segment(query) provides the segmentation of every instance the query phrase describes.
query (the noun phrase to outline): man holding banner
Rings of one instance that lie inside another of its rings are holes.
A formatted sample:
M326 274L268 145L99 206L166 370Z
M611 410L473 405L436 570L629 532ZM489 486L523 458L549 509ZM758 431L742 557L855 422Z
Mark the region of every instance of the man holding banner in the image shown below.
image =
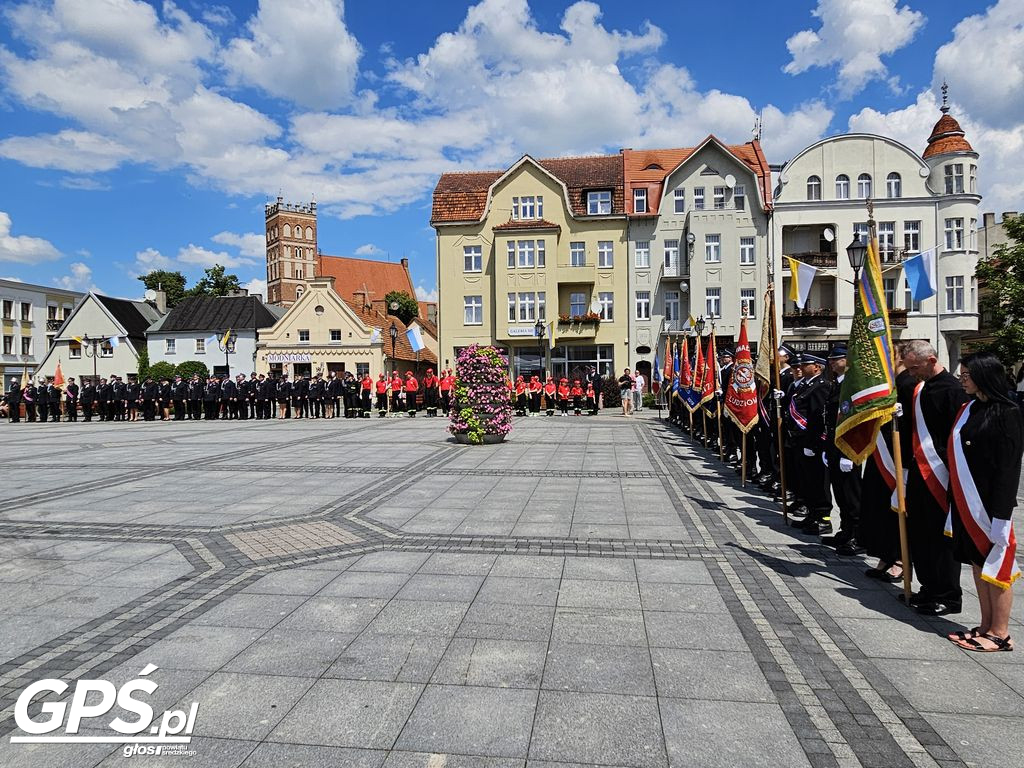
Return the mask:
M758 423L758 394L754 374L753 363L748 340L745 317L741 322L739 339L735 349L735 356L724 398L726 414L741 435L741 483L745 484L748 464L747 435Z

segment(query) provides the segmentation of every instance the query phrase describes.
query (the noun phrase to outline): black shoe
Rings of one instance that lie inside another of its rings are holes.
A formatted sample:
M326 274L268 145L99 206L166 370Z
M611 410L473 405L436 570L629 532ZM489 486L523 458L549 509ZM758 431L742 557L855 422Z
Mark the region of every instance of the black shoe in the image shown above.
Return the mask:
M804 518L810 513L807 507L801 504L796 506L790 506L788 512L789 518L798 518L802 520Z
M813 535L823 535L831 532L831 523L819 520L810 519L804 521L800 527L800 529L803 533Z
M857 556L866 553L866 549L858 543L855 539L851 538L845 543L836 548L837 553L841 556Z
M917 593L911 593L909 600L909 606L915 608L921 605L932 603L935 601L925 594L919 592ZM902 602L907 602L904 594L900 593L898 596L898 600Z
M917 613L930 616L939 616L960 613L962 609L962 604L958 602L951 602L935 601L933 602L927 602L914 606Z
M821 543L827 546L831 546L838 547L844 545L852 539L852 534L840 530L836 535L823 537Z

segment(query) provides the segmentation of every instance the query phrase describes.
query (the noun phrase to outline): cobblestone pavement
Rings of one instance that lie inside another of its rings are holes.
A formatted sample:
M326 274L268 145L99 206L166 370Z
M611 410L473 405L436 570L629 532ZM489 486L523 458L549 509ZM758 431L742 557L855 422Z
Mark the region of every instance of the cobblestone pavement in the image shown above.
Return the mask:
M843 558L783 526L777 507L648 412L640 417L521 419L507 444L464 447L447 440L441 419L266 423L2 425L3 482L0 492L0 590L0 766L120 766L123 748L103 743L20 745L12 713L18 694L36 679L106 679L119 686L153 663L157 690L148 701L158 713L199 703L190 756L132 756L132 766L379 766L407 768L626 766L1024 766L1024 653L973 655L954 648L940 634L978 619L972 592L957 623L919 618L896 600L897 589L863 577L864 561ZM101 738L115 713L84 724L78 735ZM1012 633L1024 639L1019 602Z

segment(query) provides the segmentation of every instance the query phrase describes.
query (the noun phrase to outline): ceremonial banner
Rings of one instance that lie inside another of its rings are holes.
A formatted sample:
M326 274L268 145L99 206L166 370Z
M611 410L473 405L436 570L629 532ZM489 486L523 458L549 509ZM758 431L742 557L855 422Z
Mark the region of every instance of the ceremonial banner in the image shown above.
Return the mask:
M671 380L674 374L674 361L672 351L672 346L670 338L666 338L665 362L664 377L666 381Z
M56 387L62 387L65 383L65 379L62 372L60 359L58 361L54 375L53 384Z
M848 458L856 463L862 463L875 448L878 433L882 426L890 421L897 398L894 382L894 369L891 354L891 334L884 296L877 242L873 238L868 247L866 263L859 276L847 355L848 368L841 386L839 410L835 442L838 449Z
M771 322L774 309L770 292L766 292L764 300L764 308L761 334L759 343L758 356L754 370L756 377L768 387L772 389L772 366L775 361L775 352L771 338Z
M695 360L692 377L686 389L682 391L682 394L686 407L692 412L698 408L702 401L702 380L704 372L704 365L701 346L701 340L699 336L695 338Z
M684 336L680 352L681 362L681 368L679 373L680 379L679 387L689 389L692 384L692 373L689 360L688 339Z
M758 406L759 398L754 378L754 372L747 334L746 319L742 319L738 343L735 348L734 362L730 384L724 398L726 414L745 435L758 423Z
M703 404L715 399L716 391L718 386L717 369L717 362L714 331L709 336L706 354L704 360L704 368L701 380L701 396L700 403Z

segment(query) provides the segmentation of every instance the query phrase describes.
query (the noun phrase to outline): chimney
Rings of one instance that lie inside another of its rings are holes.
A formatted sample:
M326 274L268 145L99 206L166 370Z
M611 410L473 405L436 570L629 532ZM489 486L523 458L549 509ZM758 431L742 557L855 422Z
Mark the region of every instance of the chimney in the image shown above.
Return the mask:
M995 225L995 213L983 213L983 220L982 224L984 228L991 227Z
M1011 211L1007 212L1002 212L1002 220L1004 223L1007 222L1007 219L1016 217L1019 213L1016 211Z
M155 297L153 303L158 312L162 315L167 313L167 293L161 289L157 289L155 292Z
M404 257L402 257L400 262L403 267L407 269L408 269L409 263L408 258Z

